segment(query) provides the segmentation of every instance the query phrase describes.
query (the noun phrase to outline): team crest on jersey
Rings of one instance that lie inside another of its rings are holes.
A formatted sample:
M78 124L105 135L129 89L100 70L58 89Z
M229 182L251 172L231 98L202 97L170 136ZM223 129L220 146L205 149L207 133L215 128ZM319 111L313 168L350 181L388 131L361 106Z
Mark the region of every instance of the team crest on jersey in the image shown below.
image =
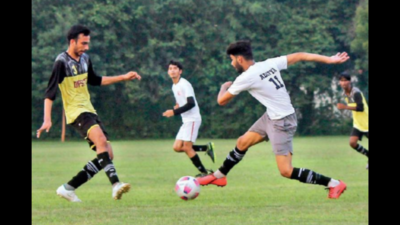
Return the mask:
M87 79L86 77L85 79L81 80L74 81L74 88L84 87L86 83Z
M73 65L71 66L73 74L75 75L79 74L78 73L76 66L77 65Z

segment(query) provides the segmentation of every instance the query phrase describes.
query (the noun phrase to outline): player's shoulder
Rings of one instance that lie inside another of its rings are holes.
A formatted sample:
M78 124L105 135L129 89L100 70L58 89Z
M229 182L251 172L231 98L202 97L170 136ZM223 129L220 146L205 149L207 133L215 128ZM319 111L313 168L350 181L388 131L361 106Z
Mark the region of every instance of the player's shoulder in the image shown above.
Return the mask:
M286 55L280 55L276 56L270 57L266 59L263 61L261 62L268 62L280 60L284 60L286 57Z
M180 79L180 81L185 82L190 82L188 80L181 76Z
M254 77L254 74L258 75L273 67L275 67L275 63L274 63L269 59L265 59L267 60L255 62L254 65L251 66L245 71L238 76L239 79L248 79Z
M58 55L57 56L55 60L55 62L61 61L62 62L67 62L68 58L68 56L66 52L63 52Z
M85 53L84 52L81 56L81 60L82 59L86 61L90 60L89 59L89 55Z
M235 78L235 82L233 83L238 83L238 82L242 83L246 83L250 82L251 83L253 78L257 75L259 74L259 71L256 67L256 65L254 65L247 70L243 72L238 76Z
M362 93L360 89L358 87L354 87L353 85L352 90L353 94L358 93Z
M186 79L182 77L180 77L180 79L179 84L184 85L190 85L191 87L191 83Z

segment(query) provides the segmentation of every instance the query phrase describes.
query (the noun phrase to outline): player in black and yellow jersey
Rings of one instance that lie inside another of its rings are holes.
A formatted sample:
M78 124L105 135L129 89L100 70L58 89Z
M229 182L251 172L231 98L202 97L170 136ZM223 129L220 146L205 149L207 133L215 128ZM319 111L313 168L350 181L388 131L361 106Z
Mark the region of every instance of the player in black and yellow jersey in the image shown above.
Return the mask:
M111 145L108 140L108 135L93 106L90 100L87 84L98 86L112 84L118 82L132 80L136 79L140 80L141 76L136 72L131 71L125 74L116 76L98 76L93 69L92 63L89 57L85 52L89 49L90 37L90 31L87 27L80 25L75 25L70 28L67 37L69 46L67 50L58 55L55 61L52 72L45 95L44 106L44 121L41 127L37 131L37 139L45 129L47 133L52 126L51 117L52 104L56 97L57 87L60 89L67 123L73 127L88 141L89 145L96 153L97 157L87 163L81 171L68 182L62 185L57 189L56 194L72 202L82 202L75 194L76 189L90 179L103 168L113 186L112 191L112 197L115 199L120 199L123 193L128 192L131 184L120 182L112 161L113 157L113 151Z
M337 108L341 110L346 109L352 111L353 121L353 128L350 137L350 146L358 152L368 157L368 150L358 143L359 139L361 141L364 134L369 139L368 128L368 106L366 101L361 91L356 87L351 84L351 77L348 72L344 72L339 75L339 83L343 90L342 94L347 104L339 103L337 104ZM366 168L368 170L368 163Z

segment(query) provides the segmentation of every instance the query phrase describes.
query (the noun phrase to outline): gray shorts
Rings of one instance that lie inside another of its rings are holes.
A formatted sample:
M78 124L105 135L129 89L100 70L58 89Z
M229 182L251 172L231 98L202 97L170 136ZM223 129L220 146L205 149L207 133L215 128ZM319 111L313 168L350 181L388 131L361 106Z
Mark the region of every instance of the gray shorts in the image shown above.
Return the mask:
M266 112L250 127L248 131L255 132L259 134L264 137L267 142L269 139L272 145L273 152L277 155L286 155L290 152L293 155L293 149L292 142L294 134L297 128L297 118L295 113L292 114L280 119L276 120L271 120Z

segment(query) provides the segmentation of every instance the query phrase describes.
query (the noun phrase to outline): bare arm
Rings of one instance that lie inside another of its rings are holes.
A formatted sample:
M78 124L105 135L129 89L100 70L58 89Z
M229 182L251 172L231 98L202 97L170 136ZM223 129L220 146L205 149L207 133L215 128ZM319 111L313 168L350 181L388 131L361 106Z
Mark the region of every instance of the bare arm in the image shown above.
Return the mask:
M233 100L234 95L233 95L227 91L230 86L231 86L233 82L229 81L221 85L220 92L219 90L218 98L217 100L218 104L222 106L227 104L232 98Z
M358 92L354 94L354 100L356 104L356 106L349 106L345 104L341 103L337 103L337 108L341 110L345 109L347 110L351 110L361 112L365 111L364 110L364 106L361 94Z
M337 103L337 108L340 110L344 110L342 109L357 111L356 108L358 107L353 107L346 105L342 103Z
M102 78L101 85L103 86L108 85L119 82L123 81L132 80L136 79L141 80L141 76L136 72L129 71L127 74L115 76L103 76Z
M338 53L335 55L329 57L327 56L317 54L302 52L297 52L299 53L295 53L287 55L287 62L288 66L296 63L302 61L307 61L323 63L328 64L339 64L344 62L348 60L350 58L349 57L346 52Z
M51 113L53 101L51 99L47 98L44 101L44 121L42 125L37 131L37 138L40 138L40 135L42 131L46 130L46 132L50 132L49 131L52 125L51 118Z

